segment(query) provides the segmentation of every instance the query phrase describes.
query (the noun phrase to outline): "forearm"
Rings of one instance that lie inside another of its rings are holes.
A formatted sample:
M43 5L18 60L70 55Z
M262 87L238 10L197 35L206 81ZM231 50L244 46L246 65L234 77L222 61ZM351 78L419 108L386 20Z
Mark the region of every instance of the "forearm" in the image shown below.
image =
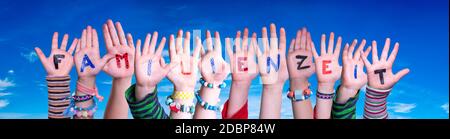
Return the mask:
M364 119L386 119L388 118L387 107L386 108L387 97L389 94L391 90L392 89L385 90L377 89L367 86L366 89L366 93L364 109Z
M185 93L182 95L185 95L184 98L173 98L173 100L176 104L183 105L185 106L183 107L187 107L188 111L190 110L192 106L195 106L194 101L195 96L194 93L194 88L196 87L183 87L175 86L174 95L173 93L171 97L175 97L176 94L175 93L181 93L179 92ZM192 119L193 115L193 114L188 112L184 112L178 111L180 112L174 111L170 111L170 114L171 118L176 119ZM170 109L170 106L169 107Z
M204 102L211 106L219 107L218 103L219 101L220 89L218 88L214 88L202 87L200 90L199 96L203 102ZM194 119L216 119L216 110L211 110L207 109L199 103L197 103L196 108L195 114L194 115Z
M246 104L248 100L248 96L249 90L251 83L251 81L232 81L229 98L228 100L227 113L226 112L227 117L230 117L236 113Z
M151 91L145 96L139 100L136 97L137 90L136 85L131 85L125 92L125 97L130 108L133 118L138 119L167 119L169 118L161 106L161 105L158 100L156 86L154 90L149 90L147 91Z
M68 119L71 117L64 116L63 112L66 110L70 103L69 99L65 99L70 95L70 76L66 75L68 76L48 76L46 77L48 89L48 118L51 119Z
M124 92L125 92L128 87L131 86L131 77L127 77L129 78L123 78L113 79L112 88L108 103L105 111L104 118L107 119L124 119L128 118L128 107Z
M281 98L284 81L283 83L267 84L263 86L263 90L262 94L261 103L260 118L263 119L278 119L280 118L281 108Z
M78 79L77 84L81 84L85 86L85 87L92 88L96 88L95 79L95 77L78 77ZM80 102L75 102L75 106L79 107L80 108L87 108L93 105L94 105L93 98L91 99L86 101ZM83 92L79 91L78 85L77 88L75 92L75 96L87 96L86 92ZM84 117L79 117L76 115L74 115L74 118L77 119L93 119L93 115ZM94 95L93 97L95 97Z
M337 92L336 91L337 96L333 102L332 111L332 119L356 119L356 104L359 97L359 90L347 89L349 88L343 87L342 85L338 87ZM356 94L354 95L343 95L345 94Z
M293 110L294 118L297 119L313 119L313 112L312 105L310 99L305 99L307 100L297 101L292 101ZM291 79L290 82L290 91L298 90L302 90L308 89L309 85L308 87L309 84L307 79Z
M332 108L333 98L324 98L316 97L315 117L317 119L330 119L331 113ZM316 96L319 96L319 93L323 94L326 96L332 96L334 93L334 82L329 82L327 83L318 83L318 87Z

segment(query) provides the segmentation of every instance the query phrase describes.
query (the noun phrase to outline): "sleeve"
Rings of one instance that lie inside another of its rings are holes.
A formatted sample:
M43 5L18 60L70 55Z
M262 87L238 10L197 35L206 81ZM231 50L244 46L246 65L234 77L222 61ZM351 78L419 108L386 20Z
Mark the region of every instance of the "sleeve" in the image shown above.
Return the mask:
M135 97L135 84L134 84L127 89L125 93L126 93L125 96L130 108L132 115L135 119L169 119L169 117L161 106L158 100L157 95L157 89L155 89L153 93L148 94L143 100L137 101Z
M338 103L336 100L337 96L333 101L332 108L332 113L331 111L332 117L331 115L332 119L356 119L356 104L359 97L359 94L360 90L358 90L357 94L353 97L350 98L343 104ZM337 90L339 90L339 86ZM339 93L341 92L336 92Z
M229 100L227 100L224 105L222 112L222 119L248 119L248 99L246 102L238 111L231 116L229 117L227 117L228 113L228 106Z
M365 102L364 109L364 119L386 119L388 118L388 114L386 108L387 108L386 105L387 97L389 94L391 90L392 89L384 90L383 90L372 88L368 86L366 88Z
M70 76L47 76L46 78L48 89L48 118L51 119L70 119L70 117L64 116L63 113L68 107L70 103L70 99L66 99L70 94Z

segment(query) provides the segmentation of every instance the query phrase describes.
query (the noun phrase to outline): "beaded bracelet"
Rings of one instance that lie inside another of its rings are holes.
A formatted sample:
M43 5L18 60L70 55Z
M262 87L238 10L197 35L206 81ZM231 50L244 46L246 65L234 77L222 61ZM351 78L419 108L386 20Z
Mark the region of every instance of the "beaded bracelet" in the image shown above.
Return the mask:
M75 93L71 93L73 94L65 99L72 99L76 102L83 102L93 99L93 96L91 95L80 96L76 96Z
M75 102L72 98L69 106L63 113L63 115L68 116L72 116L76 115L78 117L86 117L84 118L92 117L95 112L97 109L97 100L96 102L94 98L93 100L93 104L90 106L86 108L79 107L75 105Z
M226 83L224 82L218 85L214 85L216 84L206 82L203 78L200 78L199 82L204 86L210 88L216 88L214 87L219 88L221 89L226 87Z
M92 88L94 89L87 87L79 82L77 82L77 88L76 86L77 92L83 93L89 95L96 96L99 101L102 101L103 100L103 96L99 95L97 88L96 87Z
M297 102L300 101L306 100L309 99L312 93L310 89L309 84L307 89L306 87L306 89L302 91L303 90L298 90L290 91L290 89L288 90L287 97L293 101Z
M179 91L175 91L172 95L171 97L174 99L179 99L186 100L193 99L195 97L194 92L189 92Z
M321 93L318 91L317 90L316 97L317 97L321 99L330 99L334 98L334 93L330 94L327 94Z
M198 91L194 94L196 95L197 103L206 110L211 110L221 112L223 108L222 107L221 105L220 107L218 106L210 105L210 104L202 100L199 94L199 91Z
M181 104L174 102L174 101L171 96L168 96L166 100L166 105L168 105L170 110L176 113L180 112L184 112L192 114L195 112L195 106L192 104L189 105Z

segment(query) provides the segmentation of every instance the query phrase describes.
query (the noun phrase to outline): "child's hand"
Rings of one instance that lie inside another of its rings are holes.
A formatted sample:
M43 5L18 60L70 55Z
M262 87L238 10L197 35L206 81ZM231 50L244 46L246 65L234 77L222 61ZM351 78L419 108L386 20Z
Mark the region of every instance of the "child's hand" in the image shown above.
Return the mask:
M270 24L270 44L269 42L267 32L267 28L263 26L262 33L262 44L264 48L264 53L262 53L256 40L256 36L252 38L252 43L256 52L258 59L259 70L261 75L261 77L263 84L273 84L278 83L283 84L289 77L287 68L285 52L286 44L286 37L284 28L280 28L280 40L278 41L275 24Z
M313 64L311 48L311 39L310 34L305 27L301 30L298 30L296 39L292 39L289 49L288 58L288 59L287 63L289 72L289 78L292 80L298 80L307 81L310 76L315 73L315 65Z
M239 30L236 34L236 37L234 45L235 45L235 51L236 49L235 53L232 48L233 48L230 41L230 38L226 38L226 46L228 55L230 59L232 74L232 80L235 81L241 81L250 82L257 76L258 72L257 64L256 62L254 49L253 49L250 44L250 49L249 47L248 30L246 27L244 30L243 38L242 40L241 38L241 33ZM254 32L252 36L256 38L256 34ZM242 43L241 45L241 39Z
M110 59L114 58L114 54L106 54L102 59L100 56L99 47L98 36L97 31L90 26L88 26L86 30L85 28L82 33L81 41L77 45L75 52L74 59L77 71L79 78L95 78L95 77L101 70L104 66Z
M183 40L183 32L184 31L180 30L177 35L176 42L173 35L170 36L169 48L169 52L170 58L171 63L178 64L167 74L168 78L174 85L176 91L189 91L193 92L198 78L198 66L200 51L200 46L195 47L192 57L190 54L190 32L186 32L184 40Z
M141 40L137 41L135 65L137 86L148 88L153 88L169 73L172 68L176 66L176 63L171 63L167 65L164 59L161 55L166 42L166 38L164 36L161 40L158 47L155 53L155 48L157 41L158 37L158 33L154 32L152 38L150 34L147 34L144 44L142 52L141 51Z
M207 51L205 55L203 51L202 52L202 56L199 69L200 67L201 74L205 81L211 83L218 84L223 82L230 72L230 65L223 59L222 54L222 49L219 32L215 32L214 45L214 49L213 47L211 35L209 31L207 31L206 34L206 41ZM196 43L197 47L200 47L204 51L200 38L196 37Z
M367 40L363 40L357 49L354 54L355 47L357 43L357 42L356 38L352 43L350 47L348 43L344 47L342 59L343 66L342 79L339 94L338 101L344 103L348 98L353 97L355 96L359 89L367 83L367 76L363 69L364 64L359 52L363 50L365 46ZM370 46L365 50L364 55L368 55L370 52L371 47Z
M72 55L74 51L78 41L79 40L75 38L72 43L68 50L66 52L66 48L68 41L68 35L66 34L64 35L60 48L58 48L58 32L55 32L53 35L51 51L50 56L46 59L45 55L40 48L36 47L35 46L35 50L38 56L46 71L48 76L67 76L70 72L73 66L73 59Z
M116 56L106 64L103 69L105 72L114 78L124 78L126 77L131 78L134 72L134 65L130 65L134 63L134 56L135 50L133 40L131 34L128 33L126 38L120 22L116 22L115 26L112 20L108 20L106 24L103 25L103 34L105 39L105 43L109 54ZM117 32L116 30L117 27Z
M373 88L386 90L391 88L404 76L409 73L409 69L407 68L400 71L396 74L393 74L392 70L392 66L395 60L399 47L399 43L395 43L395 45L388 59L388 53L390 45L390 40L391 39L387 38L380 58L379 60L377 50L377 45L376 41L372 41L372 64L368 61L367 56L367 54L363 54L362 50L360 52L368 73L368 85Z
M336 46L334 43L334 33L332 32L329 39L328 50L326 50L326 38L325 34L322 35L321 40L321 55L319 56L315 48L314 43L312 43L311 47L313 51L313 55L315 60L317 77L319 82L318 84L319 92L326 93L334 93L334 83L340 78L341 74L342 67L340 66L338 62L340 51L341 44L342 40L341 37L338 37ZM333 49L334 47L337 47L333 50Z

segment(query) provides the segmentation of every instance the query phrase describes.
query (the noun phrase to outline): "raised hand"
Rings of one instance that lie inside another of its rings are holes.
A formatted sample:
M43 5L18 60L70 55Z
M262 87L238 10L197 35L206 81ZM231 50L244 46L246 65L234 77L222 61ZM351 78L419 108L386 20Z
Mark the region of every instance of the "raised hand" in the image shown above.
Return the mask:
M80 43L77 44L76 51L74 57L74 59L77 71L79 78L79 80L90 80L91 84L88 85L92 87L94 87L91 85L95 85L95 77L101 70L108 61L109 60L113 58L115 56L112 54L107 54L102 58L100 57L98 37L97 31L90 26L88 26L88 28L83 30L81 39Z
M228 63L223 59L222 54L222 49L219 32L215 32L214 37L214 47L213 49L213 44L212 42L213 40L209 31L207 31L206 34L206 42L207 52L202 51L202 55L199 69L200 67L201 74L205 81L211 83L215 84L219 84L223 82L230 72L230 67ZM204 49L199 37L197 37L196 40L197 47L201 47L203 51Z
M179 30L175 41L174 35L170 35L169 50L170 59L171 63L178 64L167 74L168 78L174 85L176 91L188 91L193 92L198 78L198 66L200 51L201 48L199 46L195 47L193 55L191 57L190 50L190 32L186 32L183 41L183 31Z
M390 45L390 40L391 39L387 38L380 58L378 58L377 45L376 41L372 41L372 63L369 62L367 58L367 54L363 54L362 50L361 52L360 50L361 56L363 60L367 70L368 74L368 85L373 88L387 90L385 89L390 89L404 76L409 73L409 69L407 68L402 70L395 74L393 74L392 67L399 49L399 43L395 43L394 47L388 59L388 53Z
M40 48L36 47L35 46L35 50L38 56L46 71L48 76L67 76L70 72L73 66L73 59L72 55L74 51L78 41L79 40L75 38L72 43L68 50L66 52L66 48L68 41L68 35L66 34L64 35L60 48L58 48L58 32L55 32L53 35L51 50L51 52L48 58L45 55Z
M357 40L355 39L349 47L348 43L345 45L342 56L343 70L341 75L342 77L339 96L337 100L340 103L345 103L350 97L354 97L360 88L366 84L367 82L367 76L363 69L364 64L359 52L363 50L365 46L366 42L367 41L363 39L361 43L355 52L354 51L357 44ZM365 50L364 55L368 55L370 52L371 47L370 46Z
M326 93L334 93L334 83L340 78L341 74L342 67L339 65L338 61L340 53L340 49L342 41L342 37L338 37L336 45L334 43L334 35L333 31L330 35L328 46L328 49L326 49L326 37L324 33L321 37L321 55L319 56L315 48L314 44L313 42L311 46L316 66L316 71L319 84L319 92ZM334 50L333 52L334 47L336 47Z
M142 53L141 50L141 40L138 40L136 46L135 68L137 85L138 92L146 93L150 93L161 80L169 73L172 68L176 66L177 63L171 63L167 65L164 59L161 55L166 42L166 38L164 36L161 40L158 47L155 53L155 47L157 42L158 36L158 32L154 32L153 35L147 34L146 38L144 43ZM146 91L139 91L141 87ZM142 97L146 97L143 94Z
M288 65L289 77L292 80L299 80L306 81L306 83L308 79L315 71L315 66L312 61L313 55L312 57L311 46L311 39L310 34L305 27L301 30L298 30L296 38L291 41L289 49L287 65Z
M255 49L250 46L252 45L249 45L248 33L248 29L246 28L244 29L243 40L241 37L241 33L239 30L236 34L235 43L234 42L235 53L233 50L231 45L230 38L226 38L226 45L227 53L230 59L232 75L232 80L235 81L245 81L250 82L257 76L258 72L257 63L256 64L255 53ZM254 32L252 36L256 38L256 33L255 34ZM241 42L242 39L242 44Z
M105 72L114 78L118 78L131 77L134 72L134 65L130 65L134 63L134 54L135 50L133 40L131 34L128 33L126 37L121 25L120 22L116 22L115 27L112 20L108 20L106 24L103 25L103 33L105 41L106 46L109 54L114 54L115 58L109 61L103 69Z
M280 28L280 40L278 40L275 24L270 24L270 44L269 42L267 32L267 28L263 26L262 33L262 44L264 48L264 52L261 52L258 44L256 39L256 35L252 37L252 43L256 52L258 58L258 62L259 70L263 84L267 84L284 83L288 78L288 74L285 51L286 45L286 37L284 28Z

